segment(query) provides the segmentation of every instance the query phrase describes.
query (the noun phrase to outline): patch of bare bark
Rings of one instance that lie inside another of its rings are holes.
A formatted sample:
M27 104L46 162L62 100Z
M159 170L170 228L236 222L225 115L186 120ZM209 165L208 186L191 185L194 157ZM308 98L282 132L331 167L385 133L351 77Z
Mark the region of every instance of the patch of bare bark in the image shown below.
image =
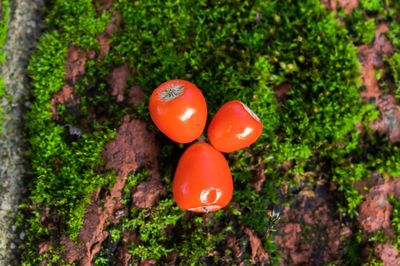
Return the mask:
M279 85L274 89L275 95L278 100L281 100L285 98L289 93L292 87L292 84L287 82L285 82Z
M232 256L228 256L222 257L223 265L232 265L233 261L235 262L235 265L243 266L249 263L253 265L267 265L270 261L269 254L265 250L263 246L262 242L259 236L253 230L239 222L234 225L237 230L236 234L231 234L226 237L226 247L232 251ZM251 255L250 260L246 258L247 249L250 249Z
M65 80L69 83L74 85L76 81L79 76L83 75L85 71L85 67L87 59L93 59L95 56L95 52L91 50L86 52L82 50L82 49L75 45L70 45L68 50L68 54L66 63L65 76Z
M359 209L358 221L361 227L365 232L370 233L383 229L389 237L393 235L390 218L392 207L388 199L390 195L394 195L395 197L400 199L400 178L390 180L386 180L379 178L369 182L371 183L364 182L360 184L357 184L359 192L364 196L364 200ZM368 193L363 189L368 187Z
M376 245L375 250L374 250L376 255L382 262L384 266L396 266L400 265L400 256L398 250L394 247L392 246L390 242L388 242L384 244L380 244Z
M394 95L383 95L378 99L377 106L380 111L380 118L374 121L370 124L371 129L381 134L386 134L388 137L390 143L398 143L400 140L400 111L397 100Z
M253 188L254 186L255 191L260 192L264 183L266 179L265 172L265 163L262 163L258 165L255 178L252 182Z
M353 9L357 8L359 5L359 4L358 0L321 0L322 4L325 5L326 8L333 11L336 15L339 8L342 8L345 12L346 14L350 14L351 13Z
M376 120L370 123L370 128L376 132L387 135L390 143L396 143L400 141L400 112L396 98L391 94L384 95L381 90L375 75L375 71L384 68L383 56L390 56L394 49L384 34L389 31L389 26L385 23L381 23L376 30L374 41L373 45L362 45L358 47L359 53L359 59L362 65L361 74L362 82L366 89L360 95L365 101L374 103L380 112L380 117ZM371 179L357 183L355 186L364 197L364 200L359 208L359 215L357 220L362 230L367 233L373 233L382 230L388 238L388 242L384 244L375 244L374 251L376 257L382 261L384 265L400 265L400 257L396 248L390 243L394 236L390 218L392 213L392 207L389 201L389 196L393 195L400 200L400 178L391 179L384 179L375 172ZM364 188L368 188L367 192Z
M68 49L68 54L66 59L65 72L65 82L61 90L53 95L51 102L51 108L52 118L57 121L59 117L56 110L57 105L62 104L69 108L73 108L79 104L79 99L74 94L74 85L76 82L78 77L82 76L85 72L85 68L87 60L92 59L102 60L108 53L109 49L109 40L118 28L121 22L121 16L118 11L113 11L113 15L104 32L98 36L98 40L100 48L97 55L94 50L84 51L78 46L71 44ZM99 1L105 5L101 5L102 10L105 11L107 6L111 7L113 1L104 1ZM111 83L122 82L117 80L112 80ZM118 96L118 87L115 92ZM113 89L113 96L114 94L114 87Z
M138 185L148 188L147 193L143 193L134 198L136 206L145 207L151 207L164 191L158 171L157 159L159 150L154 135L147 130L147 125L145 122L125 116L115 139L108 143L105 148L103 154L106 168L113 170L117 173L118 177L113 187L100 198L101 193L94 194L92 203L87 207L82 229L80 230L78 239L80 244L71 244L67 241L63 242L66 252L65 258L68 263L72 263L78 260L81 265L91 265L94 257L100 250L103 242L108 236L108 232L104 228L111 223L119 223L121 217L128 213L122 209L126 208L121 203L122 195L122 191L129 173L136 170L140 167L147 167L152 175L150 180ZM128 258L129 254L120 254L120 258Z
M144 102L145 98L145 95L143 91L139 86L135 85L134 85L129 89L128 96L128 104L131 105L137 105Z
M251 248L251 259L252 263L259 263L264 264L269 262L269 256L264 249L261 241L259 238L250 228L244 227L244 232L247 236L249 240Z
M98 5L97 10L100 14L101 13L107 10L111 9L114 2L114 0L96 0L93 2Z
M98 37L98 41L100 48L99 52L98 59L102 59L108 54L110 47L110 39L117 30L121 23L122 19L121 15L118 11L114 10L112 12L112 17L110 22L107 26L104 32ZM102 2L107 2L107 5L104 9L108 9L108 5L109 6L111 7L112 3L109 3L113 1L106 0Z
M280 265L322 265L339 259L339 253L341 246L341 235L351 235L350 229L341 225L336 210L335 201L332 197L327 186L322 184L316 187L315 191L303 191L299 193L294 203L290 206L285 207L280 222L277 226L278 231L275 237L275 241L283 256Z
M382 229L389 240L384 244L375 244L374 250L375 256L381 260L384 265L400 265L400 257L396 248L394 248L391 242L393 240L394 234L390 219L392 212L392 206L389 201L389 196L393 196L400 200L400 178L390 179L384 179L375 173L370 180L364 180L354 185L364 197L364 201L359 208L359 215L357 219L361 229L367 233L374 233Z
M59 105L61 104L66 106L66 108L73 108L79 104L79 100L74 94L74 89L73 87L78 77L84 74L85 67L87 59L93 56L93 52L85 52L81 49L74 45L70 45L68 49L68 53L66 61L65 74L65 82L61 90L53 95L51 102L51 111L53 120L58 120L59 116L56 109L58 104Z
M389 31L389 26L385 23L383 23L378 26L376 30L375 37L373 45L364 44L358 47L359 53L359 59L362 65L361 76L364 85L366 89L365 91L361 93L362 97L369 100L378 100L381 95L380 89L376 80L374 70L382 68L384 66L383 61L383 56L392 54L393 50L392 46L385 35L385 33Z
M108 82L112 89L112 95L116 98L117 102L121 102L124 101L124 93L131 70L130 69L127 65L123 65L116 68L112 71L108 80Z
M393 52L393 47L384 34L390 30L386 23L382 23L377 28L373 45L361 45L359 48L359 58L362 66L361 75L365 91L361 92L361 97L367 101L375 103L380 112L380 118L370 123L371 129L381 134L385 134L388 136L390 143L396 143L400 141L400 110L395 96L391 94L383 95L380 89L375 74L375 70L384 68L383 57L386 56L390 56Z
M66 84L64 84L61 90L55 94L53 96L51 100L51 111L53 120L58 120L59 116L56 109L57 105L61 105L60 104L64 105L68 108L69 107L73 107L80 103L78 98L77 100L73 93L73 89L70 85Z

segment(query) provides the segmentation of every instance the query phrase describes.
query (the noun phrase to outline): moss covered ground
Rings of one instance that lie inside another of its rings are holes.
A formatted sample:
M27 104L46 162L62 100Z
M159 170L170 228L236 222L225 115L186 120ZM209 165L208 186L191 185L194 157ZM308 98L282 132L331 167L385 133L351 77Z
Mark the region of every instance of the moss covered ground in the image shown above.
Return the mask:
M336 216L340 223L351 228L353 235L343 240L336 259L324 262L332 265L380 263L379 255L358 256L363 249L370 250L386 237L364 232L357 225L359 207L365 197L356 187L359 182L371 179L374 174L392 180L400 175L400 154L398 144L389 142L387 136L374 132L368 125L381 115L375 105L362 100L359 93L365 89L360 78L361 67L357 48L360 44L373 44L376 26L383 21L389 23L390 29L386 35L394 48L393 55L384 57L385 76L378 69L376 75L383 93L393 93L400 100L400 41L399 4L393 0L360 1L360 6L347 14L340 8L336 14L315 0L288 1L139 1L117 0L110 5L104 1L80 0L49 0L46 18L46 30L29 65L29 71L33 89L31 102L26 117L27 138L29 142L30 176L28 182L28 197L20 207L18 225L25 232L26 240L20 246L22 265L35 265L42 261L50 265L67 264L66 247L59 244L62 235L77 243L87 207L100 187L106 190L113 186L118 174L103 169L102 154L105 144L113 139L125 115L146 121L150 130L155 133L160 147L160 173L167 192L150 208L132 208L131 194L137 185L147 179L149 174L144 168L131 173L123 190L122 204L129 210L117 223L110 223L105 229L109 234L93 258L93 265L118 265L115 251L128 231L137 235L127 246L131 265L147 262L187 265L209 264L228 265L243 262L276 265L285 255L275 241L283 209L292 204L297 194L306 188L312 190L320 180L331 184ZM210 118L222 103L234 99L241 100L257 113L264 125L263 135L249 148L227 155L234 179L235 190L232 202L226 209L207 215L188 214L177 208L172 199L171 186L174 168L180 155L187 146L177 145L166 138L151 124L146 103L152 90L164 81L175 78L186 79L196 83L206 97ZM139 86L147 96L144 103L136 105L118 101L111 93L109 78L111 71L122 64L131 70L126 87ZM100 54L103 50L98 38L116 16L121 20L109 40L109 49L104 56L86 57L84 70L72 81L65 77L68 70L67 57L72 46L88 53ZM74 96L80 103L73 106L57 104L57 120L52 112L52 98L66 84L73 86ZM390 239L396 249L399 244L399 200L392 196L393 213L390 217L394 234ZM254 254L254 240L249 242L249 230L258 238L268 257ZM254 179L266 177L259 190L254 188ZM290 89L281 97L277 97L277 92L284 84ZM226 240L234 236L240 255ZM4 31L0 30L0 46Z

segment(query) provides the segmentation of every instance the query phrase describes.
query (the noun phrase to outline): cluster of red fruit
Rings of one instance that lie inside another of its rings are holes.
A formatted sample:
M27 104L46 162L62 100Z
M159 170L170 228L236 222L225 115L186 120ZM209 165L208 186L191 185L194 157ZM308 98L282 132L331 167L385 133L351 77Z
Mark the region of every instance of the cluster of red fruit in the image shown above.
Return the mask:
M197 212L206 212L215 211L228 205L231 199L233 191L233 181L229 166L222 152L233 152L248 146L255 142L262 133L262 123L255 113L240 101L234 100L223 104L213 118L208 128L208 138L211 145L204 142L197 142L188 147L180 159L173 180L173 198L181 209ZM150 98L149 106L151 118L157 127L168 137L177 143L189 143L200 137L204 130L207 118L207 108L205 99L201 92L193 83L183 80L172 80L164 83L155 89Z

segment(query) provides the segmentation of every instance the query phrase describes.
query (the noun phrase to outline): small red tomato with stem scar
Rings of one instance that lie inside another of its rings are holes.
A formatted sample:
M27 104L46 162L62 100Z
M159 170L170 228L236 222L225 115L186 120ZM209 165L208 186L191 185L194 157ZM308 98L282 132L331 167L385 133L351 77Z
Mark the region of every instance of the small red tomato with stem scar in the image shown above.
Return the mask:
M233 100L222 105L213 118L208 128L208 137L212 145L218 150L222 152L233 152L248 146L255 142L261 134L263 126L261 121L255 113L245 104L237 100Z
M229 166L223 154L218 151L209 144L200 142L196 142L190 146L183 154L180 159L174 177L172 187L173 195L174 199L181 209L197 212L209 212L216 211L228 205L231 199L233 191L233 181Z
M150 98L149 107L151 117L156 126L168 137L174 141L180 143L188 143L193 141L201 135L205 126L207 118L207 109L206 102L202 93L193 83L183 80L170 80L159 85L153 92Z

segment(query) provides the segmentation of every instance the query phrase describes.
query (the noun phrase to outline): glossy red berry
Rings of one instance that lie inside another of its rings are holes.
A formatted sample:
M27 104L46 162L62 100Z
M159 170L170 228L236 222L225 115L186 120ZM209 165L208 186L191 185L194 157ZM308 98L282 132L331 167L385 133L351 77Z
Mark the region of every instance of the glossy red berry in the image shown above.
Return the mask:
M202 93L193 83L183 80L171 80L163 83L154 90L150 98L149 107L151 117L156 126L168 137L178 143L188 143L193 141L201 135L205 127L207 116L207 109L206 102Z
M222 105L213 118L208 129L208 137L212 145L218 150L222 152L232 152L247 147L256 141L261 134L263 126L261 121L257 116L250 108L240 101L235 100L226 103Z

